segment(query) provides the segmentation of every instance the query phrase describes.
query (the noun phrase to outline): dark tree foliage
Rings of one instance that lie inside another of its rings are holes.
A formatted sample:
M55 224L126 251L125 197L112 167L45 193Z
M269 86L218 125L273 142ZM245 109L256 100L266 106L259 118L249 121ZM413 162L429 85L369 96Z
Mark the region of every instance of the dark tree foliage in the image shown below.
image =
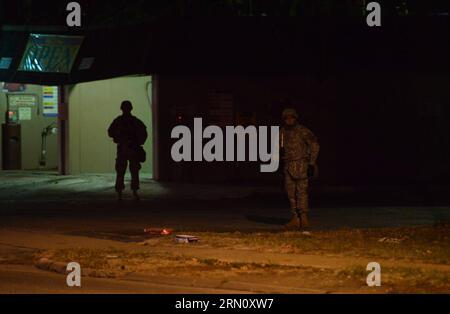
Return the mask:
M85 27L112 26L136 24L171 17L204 17L208 16L229 17L263 16L284 17L328 17L341 18L362 16L366 14L365 7L370 0L166 0L162 1L134 0L95 1L90 0L78 0L83 10L83 23ZM21 25L65 25L66 11L66 4L71 1L31 0L0 0L0 24ZM449 0L432 0L428 1L416 0L379 0L385 16L404 16L411 15L415 16L444 15L449 13Z

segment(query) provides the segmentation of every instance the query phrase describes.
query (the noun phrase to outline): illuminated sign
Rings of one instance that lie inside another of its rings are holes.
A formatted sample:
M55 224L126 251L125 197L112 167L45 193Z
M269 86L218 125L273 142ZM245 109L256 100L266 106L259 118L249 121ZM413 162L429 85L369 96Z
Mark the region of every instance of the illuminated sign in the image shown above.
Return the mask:
M12 62L12 58L8 57L4 57L0 58L0 69L5 70L9 69Z
M78 68L80 70L87 70L91 68L95 60L95 58L91 57L87 57L82 59Z
M10 94L9 96L8 94L9 105L12 107L32 107L36 105L37 103L37 99L36 95L32 95L14 94Z
M30 34L26 48L19 67L19 71L38 72L63 73L70 73L74 62L83 40L83 36L44 35L38 34Z
M58 114L58 87L56 86L43 86L42 89L42 95L43 115L46 117L56 117Z
M3 88L1 89L5 92L22 92L26 90L26 85L17 83L3 83Z

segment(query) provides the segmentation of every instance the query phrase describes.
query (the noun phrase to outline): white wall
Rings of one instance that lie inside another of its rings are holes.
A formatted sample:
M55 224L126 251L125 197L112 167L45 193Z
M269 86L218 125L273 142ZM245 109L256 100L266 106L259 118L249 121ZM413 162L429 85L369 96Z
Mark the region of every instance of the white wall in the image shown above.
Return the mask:
M142 172L148 175L152 173L152 158L151 96L149 92L151 88L151 76L133 76L78 84L73 86L69 90L69 173L73 174L86 173L113 173L114 169L116 146L107 135L107 129L114 118L121 114L120 105L123 100L130 100L134 106L133 114L143 121L146 126L149 136L144 147L147 153L147 161L143 164Z

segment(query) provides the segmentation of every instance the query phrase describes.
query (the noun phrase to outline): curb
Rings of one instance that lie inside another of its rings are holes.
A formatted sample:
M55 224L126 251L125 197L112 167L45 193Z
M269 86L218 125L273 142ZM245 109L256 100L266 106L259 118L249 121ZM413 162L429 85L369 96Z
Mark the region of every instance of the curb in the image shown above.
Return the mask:
M47 258L41 258L33 265L37 268L41 270L58 273L58 274L67 275L70 273L67 269L67 264L60 262L55 262ZM85 277L100 278L115 278L117 277L114 273L102 271L86 268L81 268L81 275Z

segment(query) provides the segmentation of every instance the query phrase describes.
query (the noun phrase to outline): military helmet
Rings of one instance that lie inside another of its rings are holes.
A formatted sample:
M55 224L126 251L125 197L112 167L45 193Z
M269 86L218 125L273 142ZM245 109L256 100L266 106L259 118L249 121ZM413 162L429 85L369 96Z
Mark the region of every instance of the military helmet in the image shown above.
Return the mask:
M127 100L126 100L122 102L121 105L120 109L124 111L132 111L133 107L131 102Z
M298 119L298 114L296 110L292 108L287 108L283 110L282 114L282 118L284 119L288 116L292 116L296 119Z

